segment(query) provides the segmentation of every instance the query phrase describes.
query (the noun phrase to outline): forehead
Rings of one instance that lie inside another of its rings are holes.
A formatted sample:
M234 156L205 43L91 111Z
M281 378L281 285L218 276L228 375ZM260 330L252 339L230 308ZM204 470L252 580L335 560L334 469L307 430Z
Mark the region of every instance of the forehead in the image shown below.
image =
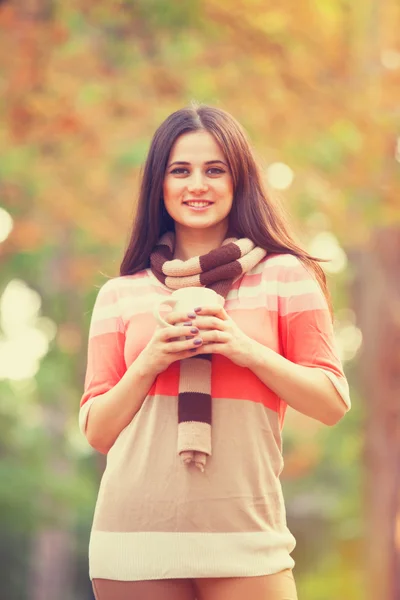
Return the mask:
M212 160L224 160L224 155L222 150L213 136L208 131L197 131L181 135L176 141L171 150L169 162L178 161L182 161L194 163L197 162L204 162Z

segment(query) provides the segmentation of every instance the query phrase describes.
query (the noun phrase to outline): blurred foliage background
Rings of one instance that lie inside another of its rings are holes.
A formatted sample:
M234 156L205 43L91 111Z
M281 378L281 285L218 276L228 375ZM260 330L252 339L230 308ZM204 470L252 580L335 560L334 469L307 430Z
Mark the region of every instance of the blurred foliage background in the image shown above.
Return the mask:
M300 239L312 254L332 260L324 264L335 310L335 333L352 391L353 409L338 425L330 429L289 410L284 436L286 465L283 478L289 526L299 541L294 553L300 600L400 600L400 421L399 410L400 388L400 6L397 0L299 0L230 0L68 0L0 1L0 9L0 118L0 600L84 600L92 598L88 576L87 547L96 494L105 459L94 453L78 431L77 417L85 370L88 326L96 291L106 278L117 275L137 194L138 179L153 132L167 115L194 100L227 109L247 128L270 188L282 197Z

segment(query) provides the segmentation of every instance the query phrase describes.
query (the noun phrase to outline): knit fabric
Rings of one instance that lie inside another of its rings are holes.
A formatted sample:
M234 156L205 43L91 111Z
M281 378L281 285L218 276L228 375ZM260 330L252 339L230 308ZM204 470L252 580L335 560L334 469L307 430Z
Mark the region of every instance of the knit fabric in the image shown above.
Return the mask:
M109 452L97 499L89 546L90 577L119 580L143 580L171 578L256 576L275 573L295 565L291 555L296 541L287 526L280 477L283 466L281 430L287 405L254 375L250 369L239 367L222 355L214 355L215 361L211 381L213 404L213 453L204 472L183 465L176 452L178 391L180 364L176 362L158 376L138 412L120 434ZM350 408L348 386L336 348L331 320L326 300L316 280L296 257L283 254L268 256L234 283L226 298L225 311L247 335L295 363L321 370ZM89 336L87 372L79 416L81 430L85 432L90 410L98 396L112 389L148 343L157 325L152 313L153 305L172 293L148 269L134 275L111 279L100 290L93 310Z
M167 287L172 290L193 286L197 287L204 286L212 289L225 298L234 280L254 267L266 254L266 250L257 246L249 239L227 238L220 247L215 249L204 255L194 257L186 261L173 259L174 247L174 236L173 232L167 232L160 240L151 256L151 266L156 277Z
M152 271L159 280L171 290L175 290L187 287L209 287L225 299L234 280L253 268L266 254L266 250L255 245L250 239L227 238L221 246L203 255L194 257L185 261L173 259L175 247L175 234L169 231L160 238L150 258ZM205 468L207 457L211 455L212 449L211 436L212 414L211 378L212 368L212 355L200 354L183 360L180 366L180 376L178 398L178 438L177 449L183 460L188 466L192 463L203 472Z

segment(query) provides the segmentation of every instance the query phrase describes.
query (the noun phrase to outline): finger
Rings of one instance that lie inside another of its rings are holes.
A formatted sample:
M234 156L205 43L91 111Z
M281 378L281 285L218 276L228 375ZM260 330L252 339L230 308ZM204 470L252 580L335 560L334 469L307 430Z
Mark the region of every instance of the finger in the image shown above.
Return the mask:
M169 342L174 339L181 337L192 337L198 335L199 331L199 328L195 326L187 326L182 325L178 326L165 327L160 333L160 338L162 341Z
M193 322L193 326L197 327L202 330L218 330L225 331L226 323L220 318L216 317L202 316L198 316Z
M229 342L230 338L229 334L223 331L217 330L208 330L204 331L201 331L200 336L203 341L203 345L210 343L225 343Z
M224 320L230 319L226 312L224 308L220 305L206 305L208 306L199 307L195 308L196 315L208 315L217 317Z
M223 350L226 346L223 344L214 343L210 343L208 344L204 344L197 348L195 353L190 353L195 355L200 354L224 354Z
M169 324L173 325L192 322L191 321L196 318L196 314L193 310L193 312L174 312L172 311L166 315L165 319Z
M165 346L167 354L174 353L188 352L191 350L196 349L201 346L203 342L201 338L196 337L196 338L190 340L178 341L174 341L169 343Z

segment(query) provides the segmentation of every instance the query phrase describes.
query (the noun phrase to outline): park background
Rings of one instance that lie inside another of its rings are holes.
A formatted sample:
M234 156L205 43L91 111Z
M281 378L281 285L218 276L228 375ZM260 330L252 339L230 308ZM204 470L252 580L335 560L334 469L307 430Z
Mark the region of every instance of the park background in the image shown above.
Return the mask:
M128 235L140 172L153 132L167 115L194 100L227 109L245 126L261 161L268 186L286 207L299 239L310 253L331 260L321 264L327 275L335 312L335 335L351 388L353 408L338 425L329 428L289 410L284 433L285 468L283 482L289 525L299 542L294 555L300 600L400 600L400 198L400 4L395 0L279 0L118 0L30 0L0 3L0 265L0 600L91 600L87 558L88 538L104 457L93 452L78 430L77 420L86 362L88 325L97 290L108 277L116 276Z

